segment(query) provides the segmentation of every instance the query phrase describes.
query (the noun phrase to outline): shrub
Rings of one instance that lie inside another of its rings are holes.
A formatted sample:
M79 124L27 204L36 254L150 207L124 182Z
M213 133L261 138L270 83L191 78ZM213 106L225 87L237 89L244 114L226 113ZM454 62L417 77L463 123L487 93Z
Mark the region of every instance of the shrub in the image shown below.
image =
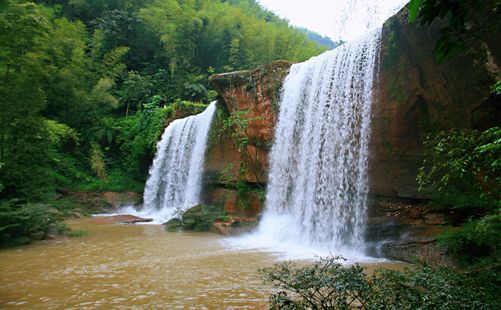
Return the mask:
M291 263L283 263L261 270L265 280L273 285L277 292L272 294L270 298L270 309L350 309L354 308L363 309L474 309L499 309L501 303L498 293L500 282L497 275L499 267L491 268L480 273L462 273L449 269L439 269L423 266L403 271L394 271L381 269L370 277L367 277L365 268L358 265L353 265L344 267L339 263L340 257L328 257L319 259L311 265L304 267L298 267Z
M53 230L57 230L58 225L63 221L56 210L44 204L28 204L20 205L13 203L4 203L0 205L0 246L6 246L29 243L32 239L42 239L46 237L48 233Z
M197 205L192 207L185 211L181 210L178 210L177 218L170 221L166 223L166 230L171 231L175 231L179 229L197 231L199 232L211 230L214 222L227 220L228 218L222 207L214 206Z
M476 131L456 130L448 132L441 132L426 139L424 143L425 147L425 159L418 175L417 180L421 190L432 194L445 196L449 200L448 204L456 208L470 208L475 207L484 210L492 210L500 207L501 183L501 128L495 127L480 133Z
M426 157L417 178L420 189L431 195L431 204L439 207L456 209L458 215L456 224L464 224L464 226L450 229L439 237L439 245L444 247L463 262L468 264L488 261L499 261L499 252L501 232L501 128L493 127L483 132L460 130L439 133L433 136L429 136L425 142Z
M479 220L472 220L459 228L447 230L438 237L438 244L443 247L447 248L448 252L467 264L478 263L479 258L482 262L485 260L499 260L499 250L501 247L501 213L497 214L487 216Z
M270 268L266 268L261 270L267 282L272 283L275 288L279 291L270 297L270 309L350 309L351 306L360 305L365 305L369 298L370 286L366 278L363 268L356 264L345 269L339 262L340 257L329 257L327 258L321 258L311 265L304 267L298 267L291 263L282 263Z

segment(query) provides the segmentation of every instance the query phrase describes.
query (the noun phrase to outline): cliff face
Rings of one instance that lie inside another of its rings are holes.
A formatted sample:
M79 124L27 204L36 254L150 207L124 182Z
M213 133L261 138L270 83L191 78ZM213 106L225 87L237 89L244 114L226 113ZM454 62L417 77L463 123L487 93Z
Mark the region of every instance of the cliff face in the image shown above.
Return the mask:
M206 153L203 200L210 204L223 204L227 213L242 213L253 216L257 214L262 208L262 197L255 193L240 195L238 189L228 186L221 181L222 176L229 177L234 183L238 179L250 189L263 190L267 180L268 164L268 153L272 144L273 131L277 115L277 103L282 83L289 70L291 62L279 61L251 70L214 75L209 80L211 85L218 93L220 97L216 118L213 124ZM238 122L242 121L244 129L237 132L235 128L224 125L229 116L241 113ZM239 150L237 139L246 139L245 148ZM239 171L244 171L242 176Z
M422 141L430 133L436 130L447 130L453 128L470 128L483 129L501 123L499 105L488 99L491 85L501 78L500 59L501 43L490 40L479 41L468 47L468 53L453 58L447 61L437 62L434 56L435 43L439 37L440 22L429 28L416 23L407 24L407 10L405 9L384 24L380 57L380 71L375 91L376 99L372 108L372 138L370 146L369 179L371 195L420 198L415 180L418 168L422 161Z
M372 137L370 142L369 175L370 195L377 196L403 198L423 198L419 192L415 181L418 168L422 161L422 141L430 132L455 128L472 128L483 129L501 123L499 103L489 97L491 85L501 78L501 42L490 40L479 41L468 48L468 53L442 62L436 61L433 51L439 35L440 24L428 27L407 23L407 9L403 10L386 22L383 28L378 77L374 90L375 98L372 109ZM238 176L238 169L245 160L237 149L235 138L231 131L223 130L223 122L231 114L245 110L244 117L248 119L248 127L245 133L249 143L245 150L257 164L254 169L247 169L243 180L251 187L259 184L264 189L268 168L268 154L272 141L280 89L291 65L287 62L276 62L252 71L241 71L211 76L210 81L221 97L217 123L214 127L207 153L205 172L205 202L215 204L225 204L226 210L233 213L242 213L236 189L226 189L219 180L224 171ZM248 199L245 213L256 214L262 207L257 195L251 194Z
M369 146L369 179L370 195L384 198L372 200L369 209L367 240L371 254L409 261L418 258L432 263L451 264L442 251L434 246L434 237L450 220L448 214L437 214L423 205L415 204L413 198L425 198L417 191L416 176L423 159L422 143L426 136L436 131L457 128L484 129L501 124L501 104L498 97L492 96L490 87L501 78L501 42L491 38L479 39L467 48L467 53L442 62L435 61L434 52L435 43L440 36L441 23L428 27L407 23L408 10L404 9L385 23L382 36L378 75L374 88L375 99L373 103L371 120L372 134ZM271 147L281 85L292 64L285 62L277 62L251 71L242 71L212 76L210 82L220 95L220 103L208 147L206 161L203 198L207 204L223 205L229 213L254 216L262 210L262 198L253 190L244 197L239 186L227 186L220 180L223 174L237 176L243 164L245 174L239 176L249 189L265 189L268 169L268 153ZM229 115L244 112L242 116L247 120L248 126L242 134L249 140L244 151L238 150L235 132L224 128ZM256 162L255 169L249 169L249 157ZM501 29L492 29L493 33L500 33ZM386 204L381 200L394 201Z

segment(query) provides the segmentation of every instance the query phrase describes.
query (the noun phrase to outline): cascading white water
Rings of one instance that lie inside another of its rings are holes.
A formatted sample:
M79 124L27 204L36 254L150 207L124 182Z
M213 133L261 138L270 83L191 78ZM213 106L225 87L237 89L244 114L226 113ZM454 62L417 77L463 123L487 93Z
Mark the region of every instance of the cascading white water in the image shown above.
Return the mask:
M270 232L278 240L294 242L324 247L337 251L347 248L363 251L363 238L365 219L365 202L367 190L367 148L370 131L370 112L375 62L379 44L380 32L375 32L369 36L352 42L300 64L293 65L284 83L283 92L274 142L270 156L270 170L266 201L266 211L263 222L270 218L288 217L287 221L277 221Z
M210 127L216 107L216 102L212 102L203 113L173 121L166 129L157 147L156 156L150 169L144 192L144 206L141 210L137 211L130 207L125 209L121 213L132 214L153 219L155 223L162 223L198 203L200 193L205 151Z
M228 242L239 247L263 247L287 253L289 257L311 257L311 255L341 254L352 259L359 260L364 258L364 234L366 218L366 199L368 188L367 167L370 132L370 119L376 63L379 53L381 30L380 26L366 35L303 63L293 65L284 82L274 142L270 155L270 171L264 212L257 231L251 235ZM400 4L394 8L401 8L408 1L402 0L391 0ZM382 24L381 14L376 14Z

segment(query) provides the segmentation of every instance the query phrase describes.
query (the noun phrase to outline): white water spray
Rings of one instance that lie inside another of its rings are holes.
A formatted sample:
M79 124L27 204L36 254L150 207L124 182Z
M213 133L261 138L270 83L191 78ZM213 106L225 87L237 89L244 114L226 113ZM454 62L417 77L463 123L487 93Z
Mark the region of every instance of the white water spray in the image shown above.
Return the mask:
M346 44L337 49L298 65L294 65L285 81L273 148L270 157L271 166L266 201L266 215L278 216L285 214L291 218L291 222L275 232L278 240L286 240L318 246L325 246L337 251L344 248L363 250L363 238L365 219L365 196L367 192L367 148L370 131L370 113L375 59L380 36L378 32L364 39Z
M150 169L144 192L144 207L138 211L131 207L124 208L121 213L131 214L147 218L152 218L155 223L162 223L191 207L199 202L204 158L210 127L216 107L216 102L212 102L203 113L173 121L166 129L157 147L156 156Z
M366 35L303 63L293 65L284 82L278 120L275 129L275 139L270 155L270 169L265 208L262 219L256 232L250 235L229 241L232 246L264 248L284 253L290 258L304 258L316 255L341 254L351 260L364 260L364 235L366 220L366 198L368 190L367 164L368 160L368 145L371 128L371 110L376 62L379 53L382 21L381 14L375 15L380 22L378 27ZM408 1L400 1L401 8Z
M350 41L366 34L372 30L381 26L387 18L398 12L409 0L334 0L332 5L335 9L335 15L333 21L333 38L335 41L344 40Z
M290 250L295 248L298 252L329 253L358 256L364 252L364 234L366 211L368 141L370 136L370 112L375 61L377 56L380 32L376 32L365 38L349 43L302 63L293 65L284 83L274 143L270 155L270 171L264 213L256 234L240 241L263 244L269 248Z

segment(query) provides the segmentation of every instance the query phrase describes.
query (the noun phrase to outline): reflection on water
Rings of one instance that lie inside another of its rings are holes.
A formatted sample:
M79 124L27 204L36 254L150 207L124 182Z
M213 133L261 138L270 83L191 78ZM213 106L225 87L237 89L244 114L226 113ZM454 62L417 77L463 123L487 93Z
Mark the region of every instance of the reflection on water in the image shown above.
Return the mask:
M269 253L226 249L220 245L221 236L208 233L165 233L159 225L95 225L90 218L71 223L75 229L85 229L89 232L88 236L54 241L44 241L33 245L0 251L0 309L111 309L122 308L145 309L265 309L270 289L262 283L257 270L276 263L276 257Z

